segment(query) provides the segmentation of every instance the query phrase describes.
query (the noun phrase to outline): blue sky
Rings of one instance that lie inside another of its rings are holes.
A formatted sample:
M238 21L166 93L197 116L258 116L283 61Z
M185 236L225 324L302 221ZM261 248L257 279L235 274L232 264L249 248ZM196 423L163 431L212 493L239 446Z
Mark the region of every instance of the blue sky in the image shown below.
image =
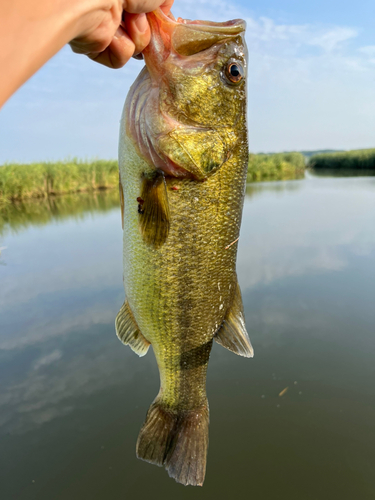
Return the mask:
M320 0L305 2L294 0L257 0L252 2L213 0L175 0L174 15L182 17L222 21L238 17L245 18L248 24L247 39L249 51L249 135L250 149L255 152L335 148L344 149L375 147L375 2L367 0L352 1ZM121 70L110 70L72 53L66 46L9 100L0 113L0 163L11 161L22 162L61 159L69 157L92 158L115 158L117 154L118 128L123 104L129 87L143 66L143 62L131 61Z

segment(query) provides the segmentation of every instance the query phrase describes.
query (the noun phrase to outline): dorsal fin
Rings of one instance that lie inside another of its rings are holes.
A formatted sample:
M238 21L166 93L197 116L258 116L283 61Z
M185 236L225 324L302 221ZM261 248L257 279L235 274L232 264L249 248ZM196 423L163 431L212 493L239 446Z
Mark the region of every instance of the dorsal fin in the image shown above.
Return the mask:
M143 177L141 195L138 199L139 224L143 239L145 243L158 248L165 242L169 234L170 222L170 215L168 198L164 175L158 174L152 178Z
M214 338L219 344L238 355L246 357L253 357L254 353L248 334L246 330L241 293L240 288L237 281L232 304L228 310L223 323L220 328L215 334Z
M135 321L127 301L126 299L118 314L115 321L116 333L121 342L130 346L133 351L141 357L147 353L150 344L141 333Z

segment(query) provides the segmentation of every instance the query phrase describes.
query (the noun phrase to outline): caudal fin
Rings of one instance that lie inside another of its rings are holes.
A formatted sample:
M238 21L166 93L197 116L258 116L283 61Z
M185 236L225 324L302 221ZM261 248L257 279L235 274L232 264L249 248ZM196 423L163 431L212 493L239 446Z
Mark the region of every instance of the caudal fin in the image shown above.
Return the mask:
M205 474L208 445L208 436L209 414L207 403L198 409L179 413L164 407L162 400L157 398L151 406L147 414L146 419L138 438L136 451L138 458L160 466L164 466L172 478L185 485L203 485Z

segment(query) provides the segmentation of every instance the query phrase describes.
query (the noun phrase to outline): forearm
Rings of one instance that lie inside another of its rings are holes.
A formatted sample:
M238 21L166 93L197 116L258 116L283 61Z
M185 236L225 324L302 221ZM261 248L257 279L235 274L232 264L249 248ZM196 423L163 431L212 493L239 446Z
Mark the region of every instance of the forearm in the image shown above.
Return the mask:
M49 59L67 43L85 29L85 18L93 7L100 3L96 0L91 1L81 0L0 0L0 29L2 45L0 53L0 107L9 97L16 90Z
M100 63L113 68L122 67L133 55L142 52L149 42L151 33L145 14L161 7L168 15L174 0L0 0L0 106L32 75L67 43L70 42L73 51L83 54ZM123 21L122 14L126 14Z

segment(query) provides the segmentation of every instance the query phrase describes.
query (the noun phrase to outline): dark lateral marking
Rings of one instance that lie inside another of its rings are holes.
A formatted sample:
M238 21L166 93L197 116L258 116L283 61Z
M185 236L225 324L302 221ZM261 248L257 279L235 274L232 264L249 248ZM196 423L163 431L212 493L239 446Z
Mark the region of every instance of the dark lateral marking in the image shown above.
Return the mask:
M138 208L140 229L144 242L149 245L158 248L164 244L168 236L170 227L170 214L168 198L165 180L163 174L158 173L153 178L144 177L142 181L141 195L137 200L139 204Z
M208 363L212 346L213 340L208 341L208 342L188 351L184 352L180 356L180 362L179 362L181 370L187 370L197 368L204 365Z
M124 196L123 189L121 181L121 179L119 179L119 191L121 210L121 217L122 229L124 229Z

